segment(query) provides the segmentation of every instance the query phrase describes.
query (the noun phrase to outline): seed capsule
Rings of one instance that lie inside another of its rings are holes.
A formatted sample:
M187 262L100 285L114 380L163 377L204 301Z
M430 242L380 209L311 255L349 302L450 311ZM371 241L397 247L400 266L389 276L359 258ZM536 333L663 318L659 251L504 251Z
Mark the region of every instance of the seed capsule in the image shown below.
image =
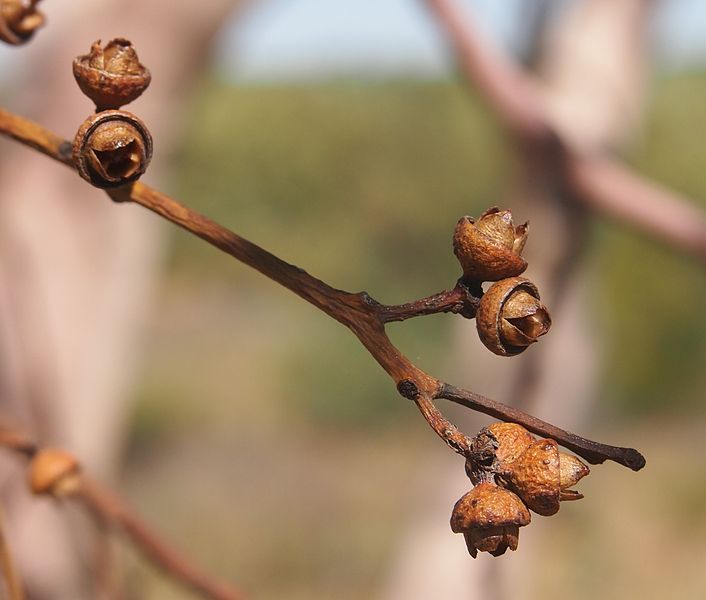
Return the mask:
M139 97L151 83L151 75L148 69L141 64L135 50L130 41L120 38L111 41L102 49L100 40L93 43L89 54L77 57L73 63L73 73L82 92L96 103L96 110L117 109Z
M111 110L94 114L85 121L79 129L73 143L73 160L81 177L95 186L105 189L118 187L137 180L146 171L152 156L153 143L151 135L142 121L127 111Z
M39 494L63 495L73 490L78 483L79 465L77 459L69 453L59 449L45 449L38 452L32 459L29 469L29 482L30 488L34 494Z
M476 220L470 216L463 217L458 221L454 234L453 242L454 252L462 266L465 279L473 281L495 281L519 275L527 268L527 262L520 256L525 244L528 232L528 222L516 227L513 223L511 212L494 207L487 210Z
M500 422L496 422L486 428L496 439L498 443L496 451L496 458L499 470L501 470L514 461L535 441L535 437L526 429L520 425L514 423Z
M475 486L482 481L494 481L495 474L505 472L509 467L536 439L527 429L515 423L497 422L482 429L472 440L468 457L466 463L466 473Z
M476 315L476 325L479 336L484 345L494 353L503 356L511 356L521 353L541 336L547 333L551 325L551 320L548 310L540 301L538 290L535 285L525 278L511 277L497 282L491 286L481 299Z
M484 482L479 484L466 494L455 504L450 522L453 533L463 533L469 552L474 559L478 552L488 552L495 556L503 555L509 547L513 551L517 549L519 538L519 527L527 525L531 519L530 513L517 495L493 484Z
M556 441L549 439L540 439L530 445L517 460L509 464L499 476L500 482L516 493L531 510L543 516L549 516L557 513L561 500L576 500L583 497L579 492L568 489L589 473L588 467L577 458L559 451Z
M0 40L13 45L19 45L29 41L37 29L44 25L45 19L43 14L37 11L36 6L40 0L31 0L28 2L21 0L0 0Z

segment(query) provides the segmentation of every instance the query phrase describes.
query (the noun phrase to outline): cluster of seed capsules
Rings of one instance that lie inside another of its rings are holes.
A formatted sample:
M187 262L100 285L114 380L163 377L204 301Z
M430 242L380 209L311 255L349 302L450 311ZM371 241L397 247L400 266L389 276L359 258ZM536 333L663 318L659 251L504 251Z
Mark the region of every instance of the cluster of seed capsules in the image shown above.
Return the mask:
M484 429L474 438L466 463L466 471L475 487L455 504L451 519L451 528L454 533L463 533L470 554L475 558L478 552L487 552L495 556L503 555L508 548L514 551L518 547L519 528L530 523L530 510L542 516L551 516L559 510L561 501L582 499L583 495L570 488L589 473L589 468L575 456L559 451L556 441L549 439L537 439L522 426L512 423L496 423Z
M521 255L529 233L529 222L514 227L511 211L493 207L483 212L478 219L466 216L460 219L454 232L453 243L454 250L463 270L462 282L473 288L478 288L482 282L494 282L481 297L475 313L476 325L480 339L490 351L501 356L513 356L521 353L549 331L551 320L548 310L541 302L537 287L530 280L518 276L524 272L528 265Z
M132 45L128 40L117 38L102 47L100 41L95 41L87 55L77 57L73 63L73 72L80 89L96 104L96 112L84 121L76 134L73 145L73 161L81 177L93 185L103 189L117 188L132 183L144 174L152 158L153 140L145 124L133 114L119 109L140 96L150 84L151 74L140 62ZM44 15L36 9L39 0L0 0L0 41L13 45L25 44L45 22Z
M455 504L451 519L451 528L456 533L463 533L470 554L475 558L478 552L487 552L496 557L517 548L520 528L530 523L530 510L545 517L557 513L561 501L581 499L583 495L569 489L590 472L588 467L576 457L559 451L556 440L537 439L522 426L512 423L497 423L483 429L473 440L466 456L466 472L475 487ZM528 266L522 255L529 231L528 223L514 226L511 212L492 207L476 218L464 217L459 220L454 233L454 251L464 272L460 282L481 295L475 312L476 326L481 342L492 352L501 356L514 356L521 353L550 330L551 318L548 310L541 302L537 287L529 280L520 276ZM483 282L493 282L483 294L481 286Z
M136 181L146 170L151 160L153 151L153 140L147 128L141 120L131 113L118 109L139 97L151 83L150 71L140 63L136 51L128 40L117 38L102 47L100 41L96 41L91 47L89 54L77 57L73 63L73 72L80 89L96 104L96 112L85 120L77 132L73 144L73 161L81 177L96 187L107 189L120 187Z

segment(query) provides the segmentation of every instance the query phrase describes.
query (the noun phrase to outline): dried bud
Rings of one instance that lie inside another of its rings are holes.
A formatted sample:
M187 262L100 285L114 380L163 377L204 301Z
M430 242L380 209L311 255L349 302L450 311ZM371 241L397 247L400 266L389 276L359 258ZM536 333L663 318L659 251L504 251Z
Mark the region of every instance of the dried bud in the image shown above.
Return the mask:
M32 459L29 469L29 482L30 488L34 494L48 494L56 496L64 495L76 489L78 484L79 464L76 458L68 452L56 449L45 449L38 452Z
M453 240L454 252L462 266L465 279L476 281L495 281L519 275L526 269L528 263L520 256L525 244L528 232L528 222L514 228L511 211L502 211L494 207L485 211L476 221L471 217L462 217L457 224Z
M94 114L85 121L79 129L73 143L73 160L81 177L95 186L104 189L118 187L137 180L146 170L152 156L152 137L142 121L126 111L111 110Z
M475 558L478 551L491 553L495 557L505 553L507 549L516 550L518 545L519 527L527 525L531 519L530 513L520 499L513 493L490 483L480 483L464 496L455 504L450 522L453 533L463 533L470 555Z
M520 277L512 277L493 284L481 299L476 315L476 324L479 336L484 345L493 353L503 356L511 356L521 353L531 344L537 341L539 337L547 333L551 325L551 318L545 306L541 304L536 286L528 280Z
M73 70L76 81L84 94L94 101L97 111L109 109L117 109L139 97L150 84L151 74L139 61L137 54L130 41L119 38L111 41L102 49L100 40L93 43L89 54L77 57L73 63Z
M36 30L44 24L45 20L44 15L36 10L36 5L41 0L0 0L0 40L13 45L18 45L26 42L32 37Z
M589 474L590 470L581 460L574 456L563 452L559 452L560 482L560 500L565 501L583 499L584 495L569 488L575 485L584 477Z
M509 464L499 478L503 484L516 493L532 511L544 516L554 515L559 509L560 500L575 500L584 497L577 492L567 489L589 473L588 467L575 457L559 452L557 443L550 439L543 439L533 442L517 460Z

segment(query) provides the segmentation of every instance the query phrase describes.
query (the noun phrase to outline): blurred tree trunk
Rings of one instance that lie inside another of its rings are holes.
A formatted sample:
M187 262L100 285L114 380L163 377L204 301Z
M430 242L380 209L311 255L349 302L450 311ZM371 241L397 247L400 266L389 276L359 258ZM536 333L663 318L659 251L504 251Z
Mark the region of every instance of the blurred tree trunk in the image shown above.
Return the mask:
M531 219L530 235L525 254L530 265L527 274L537 285L552 313L553 329L539 344L518 357L508 359L492 355L478 342L474 322L460 322L457 329L455 383L491 397L517 405L564 428L582 431L595 394L597 359L588 299L591 283L590 266L581 261L589 216L573 201L552 150L517 144L517 177L506 198L488 202L513 209L518 220ZM532 29L544 38L525 45L537 53L528 61L541 77L544 100L560 131L579 148L591 153L612 152L623 147L639 131L646 77L646 28L653 0L578 0L558 22L542 25L533 20ZM446 527L453 503L470 487L460 464L443 454L424 477L427 486L436 491L434 497L422 496L423 504L412 518L414 535L410 533L382 597L386 599L441 597L436 591L439 585L447 587L450 596L474 598L527 598L531 593L529 574L537 551L530 542L540 543L541 533L521 536L519 552L497 559L483 555L475 561L465 554L464 542ZM450 408L449 413L471 434L490 420ZM458 567L458 555L463 555L467 568ZM456 489L447 495L442 492L451 488ZM456 568L449 570L447 560Z
M113 471L123 443L131 386L140 358L140 329L147 310L162 249L163 233L155 218L134 207L113 205L103 193L88 186L73 173L37 154L5 142L0 149L0 407L46 442L73 450L89 470L106 479ZM169 152L186 118L184 99L203 69L212 39L229 13L246 5L246 0L215 0L205 3L178 1L96 0L90 3L69 0L41 5L49 21L28 47L15 51L20 66L10 107L70 139L93 108L74 83L70 64L75 56L86 53L94 40L125 36L133 41L144 64L153 72L153 84L143 97L127 108L146 121L155 139L156 156L145 179L154 183L167 168ZM48 501L28 499L23 475L16 460L1 456L0 487L10 513L12 539L31 598L96 598L87 586L87 545L77 550L80 525Z

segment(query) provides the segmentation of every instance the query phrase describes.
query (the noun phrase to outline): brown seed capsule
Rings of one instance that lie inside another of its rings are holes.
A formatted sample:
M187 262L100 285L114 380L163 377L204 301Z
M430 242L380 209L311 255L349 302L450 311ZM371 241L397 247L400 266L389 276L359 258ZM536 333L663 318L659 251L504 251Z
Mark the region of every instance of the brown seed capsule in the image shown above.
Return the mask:
M538 291L535 285L525 278L513 277L496 282L491 286L481 299L476 315L476 324L479 336L484 345L494 353L503 356L511 356L521 353L531 344L537 341L539 337L547 333L551 325L551 318L545 306L541 304Z
M80 175L94 186L105 189L118 187L137 180L146 170L152 157L152 137L143 122L135 116L125 111L111 110L94 114L85 121L79 129L73 143L73 159Z
M515 423L497 422L481 430L472 440L470 451L466 463L466 472L474 485L482 481L493 481L496 473L502 473L535 441L535 437L523 427Z
M96 105L97 111L116 109L131 102L141 95L150 84L151 76L149 70L142 65L130 41L120 38L111 41L102 49L100 40L93 43L89 54L77 57L73 62L73 73L80 88Z
M41 0L0 0L0 40L13 45L18 45L29 41L37 29L41 27L45 21L44 15L36 10L36 5Z
M528 222L516 227L513 223L511 211L502 211L494 207L487 210L476 220L471 217L463 217L458 221L454 234L453 242L454 252L462 266L465 279L476 281L495 281L519 275L528 267L526 261L520 256L525 244L528 232Z
M514 423L498 422L486 427L498 441L498 446L496 450L496 459L498 464L498 468L502 470L508 465L516 460L535 440L534 436L523 427Z
M543 439L533 442L517 460L509 464L499 478L500 482L517 494L532 511L544 516L554 515L559 509L560 500L575 500L584 497L577 492L567 489L589 473L588 467L575 457L559 452L557 443L550 439Z
M527 525L531 519L530 513L520 499L514 493L490 483L479 484L466 494L455 504L450 522L453 533L463 533L469 553L475 558L478 551L490 553L494 556L500 556L509 548L513 551L517 549L519 536L519 527Z
M75 489L78 484L79 464L75 457L66 451L55 449L45 449L40 451L33 457L29 467L29 482L30 488L34 494L49 494L57 496L69 493Z

